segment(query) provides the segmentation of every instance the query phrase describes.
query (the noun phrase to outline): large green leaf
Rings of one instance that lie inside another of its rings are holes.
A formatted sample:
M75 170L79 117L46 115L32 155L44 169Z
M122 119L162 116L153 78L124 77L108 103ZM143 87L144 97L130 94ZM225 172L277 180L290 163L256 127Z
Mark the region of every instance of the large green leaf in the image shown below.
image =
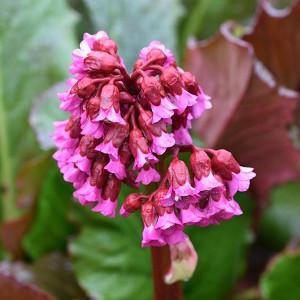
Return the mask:
M65 1L59 0L0 0L0 81L0 172L3 189L3 211L5 219L13 216L17 213L14 208L15 190L14 178L19 165L25 159L34 155L38 150L28 122L28 115L33 97L66 76L67 67L70 62L70 52L74 44L73 26L75 19L74 13L67 6Z
M72 188L70 184L65 183L54 162L52 164L48 172L44 176L44 181L39 194L37 205L37 212L30 229L23 241L23 245L25 250L32 258L36 258L50 251L61 249L65 246L66 240L72 229L71 225L67 222L67 213L71 198Z
M129 219L123 220L120 217L112 221L117 227L100 226L96 227L89 226L85 226L78 237L71 243L70 248L74 269L80 284L93 299L114 300L123 300L132 299L147 300L151 299L152 282L151 281L151 263L148 249L142 249L140 245L141 231L141 225L139 219L132 215Z
M197 269L190 281L186 283L185 287L186 299L191 300L205 299L214 300L224 300L231 290L244 269L245 265L245 251L251 240L250 221L250 199L244 195L239 195L238 198L243 207L244 215L240 216L216 226L212 226L205 228L198 228L194 227L188 232L197 251L199 258Z
M263 298L267 300L296 300L300 299L300 278L299 274L300 266L300 253L299 249L296 251L290 251L279 256L274 259L269 266L266 272L263 274L260 285Z
M273 247L278 248L282 248L291 239L300 236L300 221L299 217L300 213L300 186L299 182L293 182L286 184L279 187L274 190L271 195L271 205L266 209L261 222L260 234L261 240Z
M153 1L145 0L134 1L128 0L113 1L107 0L84 0L94 25L94 30L106 30L110 36L116 40L119 48L119 53L124 59L127 66L131 70L133 64L136 59L141 48L146 46L151 40L159 40L166 44L167 47L175 51L176 49L176 30L177 22L183 10L179 0L151 0Z

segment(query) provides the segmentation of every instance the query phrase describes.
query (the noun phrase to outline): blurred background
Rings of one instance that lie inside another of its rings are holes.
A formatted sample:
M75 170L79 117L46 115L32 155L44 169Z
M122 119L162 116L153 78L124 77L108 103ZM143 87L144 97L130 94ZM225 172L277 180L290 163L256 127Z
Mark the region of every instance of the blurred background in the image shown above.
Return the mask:
M244 210L244 214L220 225L206 228L191 228L189 233L199 256L199 262L193 278L184 284L185 300L207 299L212 300L300 300L300 181L300 137L299 133L300 117L300 1L284 0L262 1L246 0L51 0L0 0L0 197L1 201L0 300L81 299L125 300L132 299L147 300L152 298L150 251L140 247L141 227L139 216L107 220L72 201L72 187L64 182L53 160L52 121L67 118L58 108L57 92L64 90L71 58L71 51L78 46L84 32L94 33L104 29L119 44L119 50L129 70L140 50L152 40L160 40L175 52L180 65L195 74L206 93L212 97L213 109L193 126L195 142L232 151L243 165L254 167L257 175L248 194L237 197ZM121 199L128 193L129 189L123 189Z

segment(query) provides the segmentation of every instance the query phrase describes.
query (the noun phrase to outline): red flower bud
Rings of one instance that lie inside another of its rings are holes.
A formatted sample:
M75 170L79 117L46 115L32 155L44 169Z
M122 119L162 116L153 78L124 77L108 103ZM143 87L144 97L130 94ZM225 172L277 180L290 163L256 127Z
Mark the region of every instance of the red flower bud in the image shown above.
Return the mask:
M109 83L102 88L101 95L100 97L101 101L100 105L101 109L107 110L113 106L117 113L120 109L119 99L120 97L119 89L113 84L111 84Z
M154 48L153 49L152 48L148 54L147 53L146 59L149 60L154 61L152 62L160 65L163 65L165 63L166 59L166 55L160 49Z
M120 102L126 104L130 104L135 103L135 100L133 96L128 93L124 91L122 91L122 93L121 91L119 95L120 99Z
M141 213L143 221L146 226L149 226L153 224L155 220L156 216L155 209L153 205L150 201L146 202L147 203L142 204L141 209Z
M181 77L184 84L185 89L189 92L195 95L197 95L199 91L199 87L197 82L195 76L193 75L189 72L183 72L185 73L181 74Z
M91 169L90 184L92 186L96 186L100 189L103 185L107 177L108 172L104 168L107 163L107 156L101 155L94 161Z
M135 61L134 65L133 70L137 70L137 69L141 68L144 63L142 59L139 59Z
M212 163L212 167L215 173L219 174L220 176L226 180L231 180L232 178L232 174L230 173L239 173L240 171L240 167L238 163L230 152L226 150L222 149L221 150L213 151Z
M108 39L104 38L105 39L96 40L93 44L93 50L99 51L103 51L108 53L112 55L116 54L118 49L116 44L112 39Z
M200 180L203 176L208 176L211 169L211 162L209 157L206 153L206 152L201 149L194 147L192 153L190 157L190 163L193 173L194 174L196 178Z
M134 212L141 208L142 203L142 199L146 197L145 195L136 193L131 193L133 194L128 195L124 201L123 203L123 207L125 211L129 214Z
M143 91L144 97L153 104L156 105L160 105L161 99L162 86L161 85L158 80L154 79L156 78L154 77L147 76L143 78L141 85L141 87Z
M81 138L79 146L80 150L80 155L82 156L86 156L91 159L94 158L97 151L95 151L96 141L92 136L88 135L86 135Z
M164 87L166 87L166 89L172 93L179 95L182 93L182 88L181 79L179 73L174 67L170 66L170 67L164 69L161 75L160 76L160 80Z
M91 97L87 102L86 107L88 115L92 118L96 116L96 115L99 111L100 107L100 103L101 101L99 97Z
M130 151L129 146L127 141L125 141L121 147L119 151L119 154L121 163L122 163L127 166L131 163L132 153Z
M120 66L118 58L106 52L93 51L84 59L84 63L87 69L87 71L94 72L111 72L113 71Z
M144 153L148 153L149 149L147 142L141 131L137 128L133 129L132 129L130 133L129 144L130 149L134 157L138 156L137 155L137 150L139 149Z
M123 125L117 123L113 123L109 128L104 138L103 142L106 143L112 141L112 143L115 148L119 148L127 137L128 137L129 131L129 124Z
M96 89L96 87L94 83L93 84L93 79L92 79L88 77L83 77L83 78L76 82L69 92L72 94L77 94L79 97L84 98L88 98L93 94Z
M104 199L109 199L112 201L116 201L118 196L120 192L121 186L121 181L117 179L115 175L111 174L110 174L104 187L104 191L103 191L102 195Z
M176 157L177 158L174 158L170 164L168 171L171 179L172 181L172 186L175 188L179 188L177 187L184 185L188 180L189 182L189 172L187 167L184 161L180 160Z
M80 118L81 117L75 118L76 117L71 117L66 125L65 130L70 132L69 134L71 138L79 138L81 135Z

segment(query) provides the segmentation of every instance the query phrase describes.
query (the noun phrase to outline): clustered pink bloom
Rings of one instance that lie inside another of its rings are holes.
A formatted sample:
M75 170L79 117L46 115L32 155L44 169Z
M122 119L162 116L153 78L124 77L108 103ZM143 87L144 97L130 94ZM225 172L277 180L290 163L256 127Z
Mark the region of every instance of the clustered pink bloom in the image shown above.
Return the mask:
M136 189L142 184L146 185L159 181L158 188L150 194L131 193L121 204L120 214L125 217L140 209L144 225L142 246L152 246L174 245L188 241L183 229L188 225L205 226L218 223L242 212L238 204L232 197L239 191L248 190L250 180L255 176L252 168L241 167L227 150L202 149L192 145L192 139L189 132L192 120L201 116L204 111L211 108L210 98L206 95L196 81L193 75L179 68L171 51L158 41L151 42L149 46L142 49L131 74L127 72L121 57L118 54L116 44L105 32L101 31L93 35L85 34L79 48L73 51L73 60L70 70L74 77L68 80L69 90L58 95L61 102L60 108L70 113L70 119L55 123L54 139L58 149L54 155L65 180L73 184L75 191L73 195L81 204L90 206L93 211L109 217L115 217L122 182ZM166 154L172 154L172 159L167 170L158 172L158 163L165 160ZM178 157L181 151L191 152L188 165Z

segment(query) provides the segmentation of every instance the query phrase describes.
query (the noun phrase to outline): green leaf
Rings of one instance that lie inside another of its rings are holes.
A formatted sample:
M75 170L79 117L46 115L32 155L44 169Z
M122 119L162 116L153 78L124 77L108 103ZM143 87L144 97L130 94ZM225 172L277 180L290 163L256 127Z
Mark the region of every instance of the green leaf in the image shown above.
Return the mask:
M15 174L21 162L35 154L38 149L28 122L28 115L31 105L32 99L44 90L66 76L67 67L70 61L70 52L74 44L73 26L75 19L74 13L67 6L65 1L59 0L0 0L1 9L0 14L1 23L0 28L0 153L0 173L2 184L6 190L1 197L3 201L3 213L5 218L16 216L16 210L14 206L15 194Z
M186 0L185 2L187 10L185 17L183 18L179 27L180 42L182 54L185 48L186 42L189 37L195 37L199 39L204 39L210 37L218 30L220 25L228 19L232 19L238 21L244 21L249 19L254 14L257 2L257 0L246 0L242 1L230 0L216 0L212 1L208 0Z
M37 258L50 251L61 249L65 246L67 237L71 233L72 229L71 225L67 222L67 213L71 198L72 188L70 184L65 183L54 162L52 164L45 176L44 181L39 194L37 206L37 211L31 227L29 231L26 235L23 241L23 245L26 252L33 258Z
M88 9L90 15L93 22L95 31L104 30L117 42L120 54L124 59L127 66L131 71L132 65L137 58L140 49L146 46L151 40L159 40L166 44L166 46L174 51L176 50L176 30L177 22L183 11L181 4L179 0L151 0L153 1L145 0L134 1L128 0L113 1L107 0L84 0Z
M250 198L243 194L237 197L244 210L244 215L236 217L219 225L212 226L205 228L200 228L192 227L188 232L198 254L199 259L197 268L191 280L185 284L186 300L193 300L203 299L216 300L223 300L232 289L245 267L245 251L251 240L250 221Z
M96 299L111 300L125 300L129 299L150 300L152 287L151 274L151 263L149 255L149 249L144 249L140 247L141 231L141 222L137 216L132 216L124 220L119 217L117 219L111 220L112 226L108 228L106 220L106 226L97 227L85 226L77 238L70 244L70 251L74 269L80 284L90 296Z
M300 213L300 187L299 182L292 182L275 188L270 196L271 205L266 209L262 219L260 230L260 237L264 242L277 249L283 248L289 240L295 237L299 237L300 229L300 221L299 217Z
M42 94L37 97L34 101L30 115L30 121L31 125L35 131L40 145L42 149L47 150L53 148L55 145L52 136L54 128L53 126L53 122L56 121L64 120L68 118L68 113L67 113L59 108L59 101L57 97L57 93L62 92L68 89L67 84L63 82L56 84Z
M288 252L281 255L277 257L272 261L267 270L263 275L260 283L261 289L262 294L264 299L269 300L296 300L300 299L300 278L299 274L300 266L300 253L299 249L296 251Z

